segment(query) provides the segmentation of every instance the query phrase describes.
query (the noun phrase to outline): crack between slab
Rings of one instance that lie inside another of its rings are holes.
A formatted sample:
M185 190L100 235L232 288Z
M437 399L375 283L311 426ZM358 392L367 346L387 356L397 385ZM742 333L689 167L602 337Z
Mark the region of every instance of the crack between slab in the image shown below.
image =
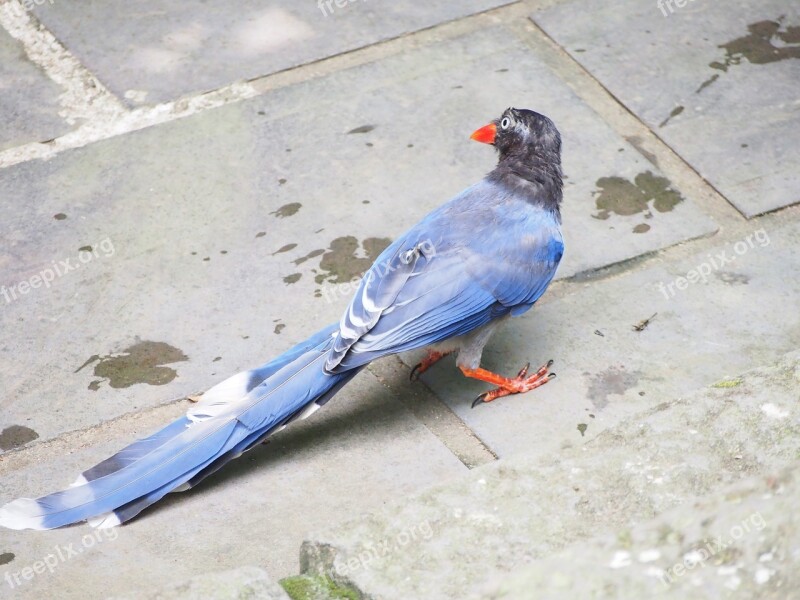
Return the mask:
M460 27L477 28L481 22L514 10L520 5L520 0L510 0L502 5L433 25L272 73L237 81L217 89L188 95L166 103L130 108L104 86L98 78L78 61L36 17L24 9L19 0L7 0L0 4L0 26L22 44L29 59L64 90L59 100L62 106L61 115L69 124L79 124L73 131L55 139L30 143L0 152L0 169L36 159L47 160L67 150L78 148L120 135L191 116L204 111L263 95L268 92L377 60L390 48L390 54L399 54L405 49L396 47L421 36L423 43L434 32L443 32L446 38L463 33ZM356 60L356 64L347 64L348 60ZM324 73L314 72L322 66Z
M421 381L409 383L400 390L397 382L408 382L408 367L396 356L390 356L370 364L366 369L398 400L455 456L469 469L496 461L498 457L483 440L438 397L431 389Z

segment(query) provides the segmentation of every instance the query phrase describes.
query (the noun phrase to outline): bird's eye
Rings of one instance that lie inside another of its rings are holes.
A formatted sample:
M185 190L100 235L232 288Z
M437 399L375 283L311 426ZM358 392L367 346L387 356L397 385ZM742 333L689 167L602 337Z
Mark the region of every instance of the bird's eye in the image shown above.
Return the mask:
M508 117L504 117L501 122L501 127L504 131L510 127L511 123L510 119Z

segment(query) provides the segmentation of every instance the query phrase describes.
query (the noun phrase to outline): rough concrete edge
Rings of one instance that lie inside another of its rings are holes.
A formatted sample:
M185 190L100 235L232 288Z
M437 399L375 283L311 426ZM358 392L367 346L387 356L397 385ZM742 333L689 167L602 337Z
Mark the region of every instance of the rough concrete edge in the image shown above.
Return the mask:
M335 566L336 559L340 553L333 543L325 542L318 542L306 538L300 548L300 563L301 573L330 578L338 584L348 588L357 590L363 600L380 600L380 597L373 595L345 573L341 573ZM716 400L722 400L726 394L738 390L739 385L721 387L714 384L699 389L687 395L660 403L625 419L611 428L601 433L595 438L586 442L583 449L595 444L602 444L604 440L613 439L619 429L629 428L643 419L678 406L693 402L693 398L700 395L710 395ZM750 376L758 376L766 370L772 371L780 370L788 364L800 363L800 351L793 351L785 354L771 364L754 367L734 379L746 380ZM505 470L509 462L513 463L514 457L487 464L472 470L463 476L462 480L482 478L487 469L494 470ZM414 493L411 498L426 496L431 497L438 491L448 488L448 483L432 486ZM371 513L378 515L383 513L385 508ZM742 480L731 486L743 485ZM713 495L708 493L704 498Z

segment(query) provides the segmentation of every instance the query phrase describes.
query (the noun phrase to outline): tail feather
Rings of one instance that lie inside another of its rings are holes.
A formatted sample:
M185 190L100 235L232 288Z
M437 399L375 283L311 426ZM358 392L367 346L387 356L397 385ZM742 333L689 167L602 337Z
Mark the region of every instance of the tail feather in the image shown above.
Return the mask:
M332 375L325 372L324 363L333 342L334 325L319 332L266 365L226 380L205 394L202 401L190 409L185 417L178 419L150 437L138 441L83 473L71 488L34 500L22 499L11 502L0 510L0 526L16 529L50 529L85 520L98 527L110 527L129 520L170 492L188 489L292 421L306 416L323 404L356 374L357 370Z

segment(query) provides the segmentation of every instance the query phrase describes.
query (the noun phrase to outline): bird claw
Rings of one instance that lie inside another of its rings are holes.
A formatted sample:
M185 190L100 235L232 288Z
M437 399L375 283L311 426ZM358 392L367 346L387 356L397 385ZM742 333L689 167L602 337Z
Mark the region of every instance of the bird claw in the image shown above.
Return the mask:
M531 363L529 363L519 371L516 378L508 380L508 384L482 394L475 399L470 407L474 408L480 403L488 403L501 397L524 392L530 391L545 384L557 376L555 373L548 373L548 370L555 362L551 359L531 376L526 378Z
M421 375L437 362L450 353L451 352L429 352L427 356L411 370L409 378L412 381L417 381Z

